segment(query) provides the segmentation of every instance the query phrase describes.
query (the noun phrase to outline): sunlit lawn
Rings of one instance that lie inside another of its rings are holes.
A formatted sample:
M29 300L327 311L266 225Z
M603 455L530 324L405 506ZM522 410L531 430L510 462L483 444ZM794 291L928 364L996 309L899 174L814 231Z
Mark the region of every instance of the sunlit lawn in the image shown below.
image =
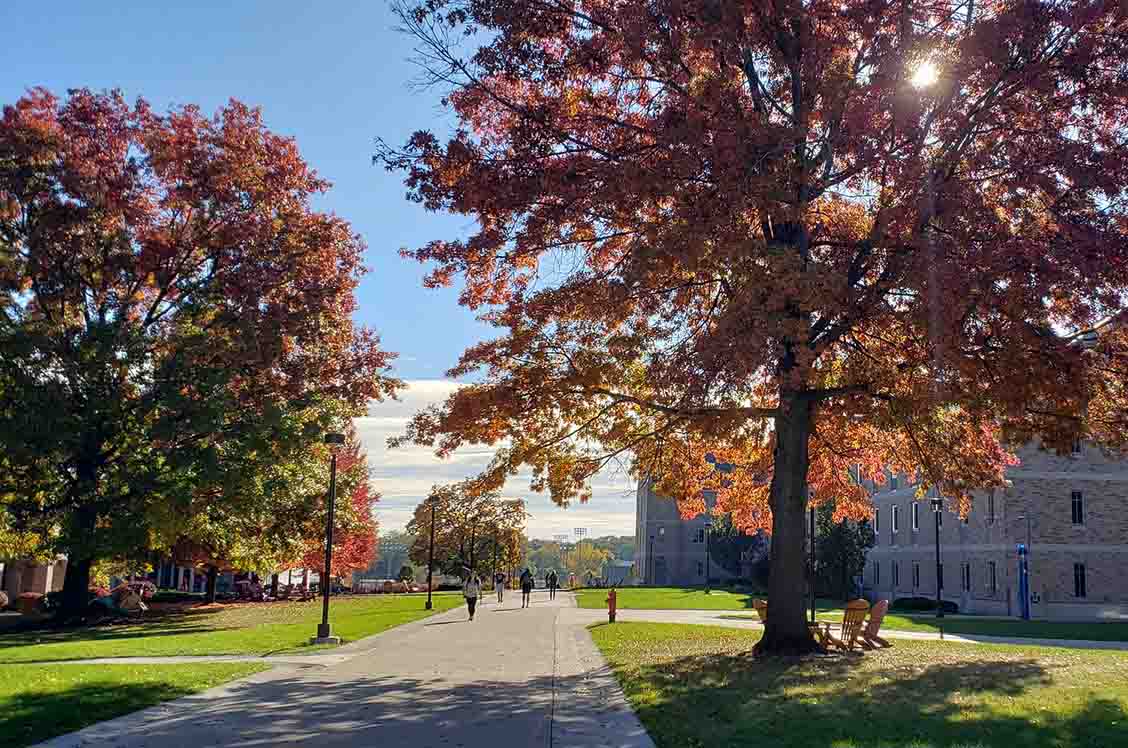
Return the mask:
M703 588L664 587L626 587L617 589L617 606L621 609L679 610L684 609L711 610L751 610L754 599L764 596L745 592L734 592L722 589L715 589L706 594ZM608 589L586 589L576 592L577 605L582 608L605 609ZM838 607L839 603L817 600L817 607L830 609Z
M321 601L241 604L188 609L183 612L135 622L85 628L55 630L45 629L0 635L0 663L51 661L103 657L232 654L262 655L287 651L313 651L307 643L321 617ZM332 599L330 619L335 633L347 643L429 615L424 609L425 595L394 595L341 596ZM434 594L434 613L448 610L464 602L458 593Z
M622 623L592 627L592 636L616 672L628 697L659 748L731 748L759 745L787 748L905 748L978 748L1107 747L1128 745L1128 653L1014 646L897 640L893 648L859 655L815 657L804 660L753 660L749 651L760 633L754 630L671 624Z
M223 682L264 670L266 666L250 663L214 663L170 666L116 665L0 665L0 748L25 746L99 722L168 700L207 689Z
M890 613L883 619L882 628L888 630L936 633L942 629L945 633L1023 638L1070 639L1101 641L1128 641L1128 623L1077 623L1011 620L970 617L946 617L940 620L929 614L908 616ZM816 612L817 619L828 621L842 621L842 610ZM756 615L733 614L721 617L728 619L744 619L759 620Z

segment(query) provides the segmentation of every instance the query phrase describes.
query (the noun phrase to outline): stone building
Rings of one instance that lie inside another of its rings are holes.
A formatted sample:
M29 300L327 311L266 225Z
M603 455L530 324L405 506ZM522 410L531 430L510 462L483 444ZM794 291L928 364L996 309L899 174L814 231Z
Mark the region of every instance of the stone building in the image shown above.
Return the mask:
M1078 442L1070 455L1059 455L1031 445L1017 451L1021 463L1007 471L1008 488L975 495L971 512L962 520L948 504L940 513L941 595L967 613L1016 616L1020 614L1018 543L1028 546L1031 617L1052 620L1128 620L1128 461L1108 458L1098 448ZM915 502L914 489L898 476L891 476L885 486L874 486L876 545L868 554L864 575L865 594L871 599L919 596L935 598L937 581L935 519L927 498Z
M711 580L720 581L732 576L716 563L707 564L705 534L707 517L702 515L686 520L680 516L676 502L655 494L649 481L640 481L636 494L636 549L635 566L637 575L648 585L679 585L692 586L705 584L707 571Z

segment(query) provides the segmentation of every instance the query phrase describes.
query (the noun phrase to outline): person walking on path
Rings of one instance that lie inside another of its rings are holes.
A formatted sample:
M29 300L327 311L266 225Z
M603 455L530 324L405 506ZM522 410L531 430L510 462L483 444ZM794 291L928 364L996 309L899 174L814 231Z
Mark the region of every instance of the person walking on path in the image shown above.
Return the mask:
M553 568L546 576L546 585L548 588L550 595L550 600L554 600L557 587L558 587L559 579L556 571Z
M531 594L534 584L534 578L530 570L526 567L520 578L520 582L522 593L522 608L529 607Z
M467 603L470 621L474 620L475 611L482 584L479 576L472 572L464 584L463 593Z
M497 595L497 601L499 605L503 603L503 595L505 586L506 578L505 574L501 572L496 572L493 580Z

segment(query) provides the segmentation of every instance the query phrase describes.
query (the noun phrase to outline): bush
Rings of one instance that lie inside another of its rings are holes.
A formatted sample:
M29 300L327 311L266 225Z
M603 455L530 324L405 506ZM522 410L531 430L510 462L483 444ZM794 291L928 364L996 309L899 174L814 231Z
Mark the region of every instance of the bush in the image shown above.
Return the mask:
M205 596L201 593L193 593L178 591L160 590L151 597L151 601L157 603L192 602L202 602Z
M435 591L461 591L462 588L461 585L453 584L446 584L444 583L435 585Z
M910 597L906 598L898 598L891 604L890 611L901 612L932 611L936 611L936 600L931 598L919 597ZM942 608L945 613L950 613L955 614L959 612L958 604L947 600L942 600Z

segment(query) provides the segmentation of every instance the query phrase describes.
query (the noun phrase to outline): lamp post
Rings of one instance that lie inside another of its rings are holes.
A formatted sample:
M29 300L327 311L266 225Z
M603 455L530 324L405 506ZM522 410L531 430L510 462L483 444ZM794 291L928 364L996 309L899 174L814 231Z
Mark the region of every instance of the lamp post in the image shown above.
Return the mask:
M649 584L653 586L655 582L654 579L654 543L655 537L652 533L649 537L649 571L648 578Z
M318 626L316 636L311 638L313 644L340 644L340 638L333 635L329 621L329 603L331 587L331 571L334 513L336 493L337 449L345 443L345 436L340 433L327 433L324 438L324 443L328 445L331 453L330 483L328 496L325 539L325 555L323 572L321 580L323 599L322 621Z
M432 581L435 531L435 515L437 500L434 496L427 498L431 508L430 529L430 536L428 560L427 589L427 599L425 605L425 610L432 610L433 605L432 600Z
M1019 592L1022 597L1020 608L1021 617L1025 620L1029 620L1031 616L1030 603L1031 592L1029 564L1031 545L1031 515L1027 513L1016 517L1026 522L1026 545L1018 544L1019 570Z
M936 618L943 618L942 597L942 569L941 556L940 533L941 512L943 508L943 499L937 496L930 499L930 504L934 514L936 553L936 597L937 609Z
M815 545L816 519L815 508L811 507L809 511L809 560L810 572L809 576L810 614L810 621L812 624L816 623L816 558Z
M710 594L710 575L709 538L713 524L711 520L706 520L704 524L705 563L705 594Z

